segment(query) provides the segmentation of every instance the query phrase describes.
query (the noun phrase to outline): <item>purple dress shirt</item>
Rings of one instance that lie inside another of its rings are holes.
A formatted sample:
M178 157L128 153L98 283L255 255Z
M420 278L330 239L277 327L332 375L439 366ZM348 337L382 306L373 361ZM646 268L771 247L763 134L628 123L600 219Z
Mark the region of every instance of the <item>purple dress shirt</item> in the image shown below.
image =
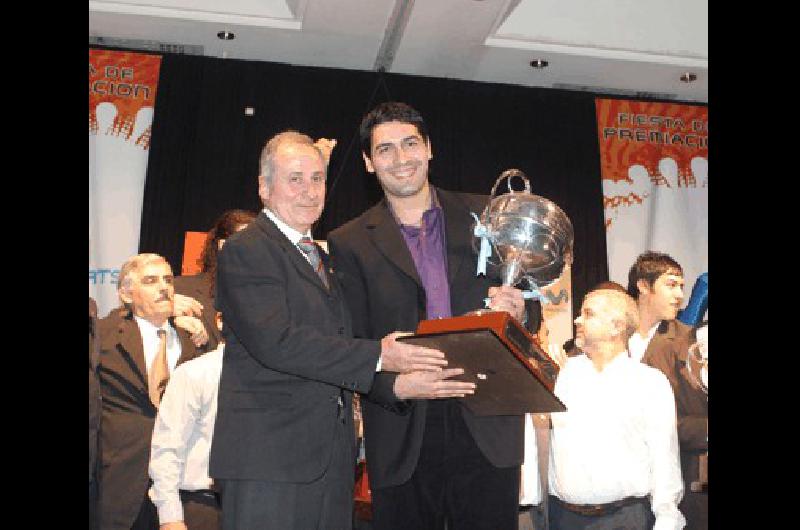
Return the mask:
M444 318L451 317L449 285L447 274L446 245L443 211L432 196L432 207L425 211L422 217L421 227L417 227L398 223L402 235L411 254L426 295L426 319Z

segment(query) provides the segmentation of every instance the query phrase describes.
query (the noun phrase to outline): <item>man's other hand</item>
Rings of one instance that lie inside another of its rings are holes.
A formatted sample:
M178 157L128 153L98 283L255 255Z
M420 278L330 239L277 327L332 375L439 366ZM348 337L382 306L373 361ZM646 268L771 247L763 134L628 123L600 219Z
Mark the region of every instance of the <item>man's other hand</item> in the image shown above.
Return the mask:
M464 370L460 368L451 368L438 371L418 371L399 375L396 379L394 385L394 392L398 399L437 399L463 397L474 393L476 387L475 383L452 380L448 378L463 374Z
M200 317L204 308L202 304L194 298L182 294L174 293L174 303L173 316L191 316Z
M189 316L177 316L174 320L176 326L185 330L190 334L190 338L195 346L199 347L207 343L209 338L208 334L201 320L195 317Z
M440 370L448 364L443 353L435 349L399 342L395 339L401 336L411 334L402 332L392 332L381 340L381 370L386 371L403 373L422 370Z
M525 322L525 304L521 290L510 286L493 287L488 288L489 308L496 311L505 311L520 322Z

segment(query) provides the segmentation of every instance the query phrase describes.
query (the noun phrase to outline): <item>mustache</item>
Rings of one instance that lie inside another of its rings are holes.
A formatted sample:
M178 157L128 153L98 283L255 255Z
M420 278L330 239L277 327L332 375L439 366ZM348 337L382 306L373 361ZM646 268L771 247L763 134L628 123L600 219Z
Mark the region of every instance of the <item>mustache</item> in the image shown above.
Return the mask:
M156 301L156 302L167 301L172 301L172 297L171 297L166 293L162 293L162 294Z

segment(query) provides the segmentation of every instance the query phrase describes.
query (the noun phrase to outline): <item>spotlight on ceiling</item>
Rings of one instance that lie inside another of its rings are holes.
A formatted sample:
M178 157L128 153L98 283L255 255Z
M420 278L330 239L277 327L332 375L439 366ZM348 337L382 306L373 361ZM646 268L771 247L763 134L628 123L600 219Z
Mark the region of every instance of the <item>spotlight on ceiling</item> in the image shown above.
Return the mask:
M543 69L547 67L549 63L548 61L539 59L535 59L530 62L530 66L533 68L538 69Z
M685 72L680 76L680 80L686 83L689 83L694 81L697 79L697 75L693 73L689 72Z
M226 31L221 31L217 33L217 37L222 40L232 40L236 37L235 36L232 32L225 30Z

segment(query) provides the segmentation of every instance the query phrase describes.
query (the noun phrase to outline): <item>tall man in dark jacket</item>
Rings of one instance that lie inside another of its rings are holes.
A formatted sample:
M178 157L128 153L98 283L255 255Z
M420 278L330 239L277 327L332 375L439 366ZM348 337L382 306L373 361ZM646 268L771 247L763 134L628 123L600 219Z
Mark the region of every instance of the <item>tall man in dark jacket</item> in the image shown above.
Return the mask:
M222 488L223 529L338 530L351 528L352 520L355 449L351 392L369 392L379 370L399 372L428 369L397 376L409 386L435 384L445 397L468 394L473 385L446 379L462 371L440 368L445 362L441 352L397 342L393 333L380 340L351 339L351 320L337 278L331 274L327 258L311 239L311 226L319 218L324 204L326 171L324 156L308 136L288 130L273 137L263 149L260 162L259 194L266 207L248 227L230 237L218 255L216 307L224 316L223 334L226 344L219 386L217 414L210 457L210 474Z
M487 197L446 191L428 184L428 163L432 156L431 145L423 119L417 111L404 103L383 103L366 115L361 124L362 154L368 171L376 174L385 194L384 199L359 217L329 234L328 243L353 316L354 335L374 339L394 329L413 331L420 320L460 315L482 307L488 294L493 309L505 310L523 322L526 310L520 290L499 286L499 278L476 277L477 258L470 245L471 212L481 213ZM373 524L376 530L409 528L439 530L446 524L449 530L476 529L496 530L517 529L520 465L523 458L523 416L475 416L455 400L414 399L403 381L389 373L380 373L364 403L366 457L373 500Z

